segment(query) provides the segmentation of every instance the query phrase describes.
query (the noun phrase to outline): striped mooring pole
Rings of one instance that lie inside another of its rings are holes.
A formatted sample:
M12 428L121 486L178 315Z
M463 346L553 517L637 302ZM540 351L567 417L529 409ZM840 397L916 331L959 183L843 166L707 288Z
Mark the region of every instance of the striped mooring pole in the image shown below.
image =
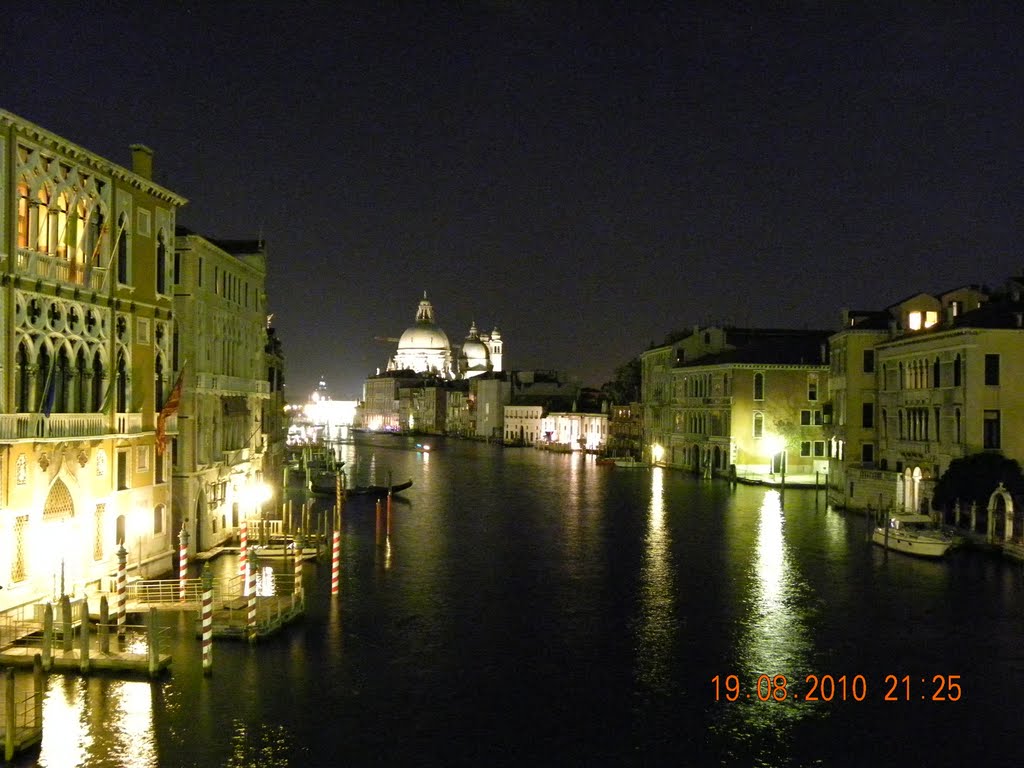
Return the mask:
M340 530L334 530L332 544L332 568L331 595L338 595L340 588Z
M125 635L126 613L126 573L127 551L122 543L117 553L118 561L117 579L116 582L117 604L117 627L119 640L123 640Z
M213 578L208 561L203 567L202 578L203 589L202 604L202 666L203 674L207 676L212 675L212 628Z
M240 527L240 540L239 563L239 572L244 575L248 572L247 565L248 531L247 520L242 520Z
M256 634L256 575L255 570L250 564L247 575L248 587L248 609L247 628L250 641L255 640Z
M302 549L301 544L296 547L296 552L294 566L294 585L293 590L296 595L301 595L303 587L302 581L303 563Z
M180 536L179 563L179 598L181 602L185 602L186 598L186 589L188 569L188 532L183 521Z

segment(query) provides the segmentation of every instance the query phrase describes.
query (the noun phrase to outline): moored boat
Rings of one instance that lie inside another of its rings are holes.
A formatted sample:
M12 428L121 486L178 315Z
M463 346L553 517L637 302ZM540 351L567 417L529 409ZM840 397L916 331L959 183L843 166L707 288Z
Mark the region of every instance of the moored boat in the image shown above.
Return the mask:
M613 460L616 467L625 468L649 468L651 464L632 458L622 458Z
M943 557L954 545L954 537L943 531L935 528L929 515L915 514L896 514L890 518L887 526L879 526L874 529L872 539L874 543L892 550L918 556L932 558Z
M301 545L291 536L272 536L265 544L257 543L248 544L249 549L255 557L260 558L279 559L300 557L304 560L317 559L322 549L314 543L305 542Z

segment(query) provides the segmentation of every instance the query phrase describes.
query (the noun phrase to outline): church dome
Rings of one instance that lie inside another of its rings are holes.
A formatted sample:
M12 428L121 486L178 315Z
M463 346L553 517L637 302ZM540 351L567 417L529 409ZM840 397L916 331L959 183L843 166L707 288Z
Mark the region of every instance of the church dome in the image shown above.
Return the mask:
M425 297L419 304L415 324L405 330L399 340L398 351L447 351L451 349L447 335L434 321L433 309L431 304Z
M462 346L462 353L469 368L486 368L488 361L488 352L487 348L480 339L475 320L471 325L469 332Z
M410 370L420 373L433 373L450 377L452 363L451 349L447 335L436 323L434 319L433 307L424 294L417 311L415 324L405 330L400 338L392 367L396 370Z
M418 325L407 329L400 338L397 351L444 351L450 348L447 336L443 330L436 326Z

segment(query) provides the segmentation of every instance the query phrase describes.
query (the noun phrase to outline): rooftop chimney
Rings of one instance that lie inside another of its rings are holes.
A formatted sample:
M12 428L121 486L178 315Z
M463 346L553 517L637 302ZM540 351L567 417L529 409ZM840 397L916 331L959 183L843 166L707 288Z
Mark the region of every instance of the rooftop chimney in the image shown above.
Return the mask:
M153 150L146 146L141 144L132 144L130 147L132 158L132 169L134 173L148 180L152 180L153 162Z

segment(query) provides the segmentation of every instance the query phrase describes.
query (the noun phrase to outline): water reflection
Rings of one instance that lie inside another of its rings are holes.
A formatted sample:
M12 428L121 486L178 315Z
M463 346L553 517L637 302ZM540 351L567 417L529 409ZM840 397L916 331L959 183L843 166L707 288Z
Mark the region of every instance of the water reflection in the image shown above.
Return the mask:
M96 678L87 680L67 678L62 683L52 684L43 702L44 731L38 762L39 766L117 766L121 768L146 768L158 764L154 733L153 686L147 681L121 681ZM97 738L96 730L102 733L102 738Z
M637 658L637 675L639 683L648 693L669 693L676 684L670 673L677 632L677 622L675 612L674 576L670 548L671 536L666 526L662 468L653 468L651 476L651 498L649 506L643 558L640 576L640 613L636 629L638 651Z
M801 692L806 674L816 671L809 668L812 646L801 608L807 589L792 561L785 533L786 523L778 491L770 490L765 493L757 516L757 535L749 566L750 588L740 623L742 627L737 645L737 673L742 686L740 699L721 710L725 719L716 730L727 735L733 743L753 752L759 761L788 752L792 729L796 722L816 715L812 704L793 700L793 693ZM779 690L776 698L772 697L782 679L785 675L785 697ZM759 677L761 682L759 699L758 686Z

